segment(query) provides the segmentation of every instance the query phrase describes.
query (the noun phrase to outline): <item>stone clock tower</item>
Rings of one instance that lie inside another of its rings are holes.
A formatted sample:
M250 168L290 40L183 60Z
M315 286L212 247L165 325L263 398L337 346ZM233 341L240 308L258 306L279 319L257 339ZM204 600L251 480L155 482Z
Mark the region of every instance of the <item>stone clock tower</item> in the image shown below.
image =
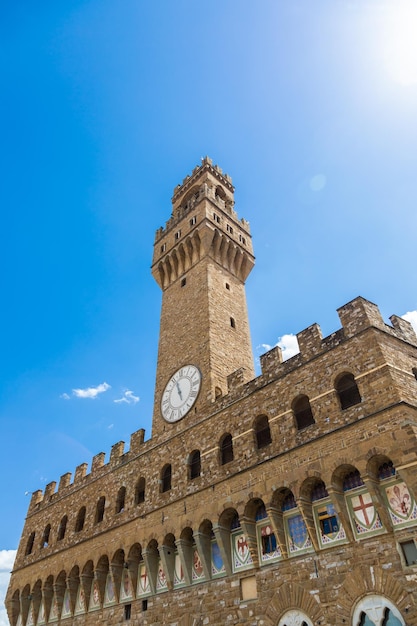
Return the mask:
M172 214L165 227L156 232L152 269L152 273L163 292L152 435L176 432L196 422L215 399L227 392L227 376L242 367L245 381L254 378L254 370L244 284L254 264L251 236L248 222L239 219L234 209L234 188L230 177L206 157L174 191Z

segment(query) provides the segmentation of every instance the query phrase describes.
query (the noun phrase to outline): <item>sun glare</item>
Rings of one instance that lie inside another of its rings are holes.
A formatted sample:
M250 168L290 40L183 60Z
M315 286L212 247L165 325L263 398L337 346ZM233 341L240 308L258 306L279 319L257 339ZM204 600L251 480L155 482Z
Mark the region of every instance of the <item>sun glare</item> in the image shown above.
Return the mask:
M388 8L385 16L386 20L384 31L384 39L383 43L384 55L387 69L393 80L400 84L405 86L412 85L417 83L417 0L395 0Z

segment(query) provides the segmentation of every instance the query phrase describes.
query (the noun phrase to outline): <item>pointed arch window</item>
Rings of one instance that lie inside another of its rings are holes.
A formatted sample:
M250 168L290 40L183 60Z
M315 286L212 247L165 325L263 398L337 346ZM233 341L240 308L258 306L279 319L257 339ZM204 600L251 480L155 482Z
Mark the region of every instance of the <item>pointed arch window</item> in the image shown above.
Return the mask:
M40 548L48 547L49 545L50 536L51 526L49 523L45 528L43 534Z
M339 400L342 411L354 405L361 403L361 398L357 384L354 377L352 373L346 373L339 378L336 382L335 388L338 395Z

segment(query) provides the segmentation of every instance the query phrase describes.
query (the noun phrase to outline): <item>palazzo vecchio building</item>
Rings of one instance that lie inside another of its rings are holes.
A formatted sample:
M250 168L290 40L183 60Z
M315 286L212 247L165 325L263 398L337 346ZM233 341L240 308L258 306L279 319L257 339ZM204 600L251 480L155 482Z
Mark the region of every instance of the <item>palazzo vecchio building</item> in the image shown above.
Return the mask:
M88 467L86 462L32 496L6 599L11 626L69 625L272 626L417 626L417 338L409 322L394 315L385 323L376 305L359 296L338 310L341 328L324 339L317 323L297 334L300 353L284 362L279 346L261 356L261 374L255 377L245 296L245 281L255 264L249 224L235 212L232 180L207 157L174 191L171 216L155 237L152 272L163 293L152 432L146 442L143 429L132 434L127 452L123 441L113 445L109 457L99 452Z

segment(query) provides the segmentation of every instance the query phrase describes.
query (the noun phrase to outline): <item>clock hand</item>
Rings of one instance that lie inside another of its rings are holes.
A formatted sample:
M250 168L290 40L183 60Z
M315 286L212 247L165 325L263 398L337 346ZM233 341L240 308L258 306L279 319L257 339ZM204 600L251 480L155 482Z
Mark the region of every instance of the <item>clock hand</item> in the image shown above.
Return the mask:
M177 391L181 401L182 401L182 394L178 381L176 383Z

